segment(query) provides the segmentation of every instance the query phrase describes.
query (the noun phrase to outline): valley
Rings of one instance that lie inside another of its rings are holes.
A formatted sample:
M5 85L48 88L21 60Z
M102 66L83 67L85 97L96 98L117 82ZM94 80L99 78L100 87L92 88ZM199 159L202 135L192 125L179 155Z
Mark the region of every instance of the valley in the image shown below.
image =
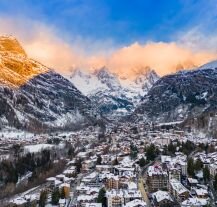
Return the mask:
M64 76L49 68L29 58L15 37L0 37L0 165L0 206L7 206L32 207L51 206L70 207L74 206L89 207L99 207L106 206L110 207L189 206L216 206L217 170L216 108L217 98L216 94L217 72L217 62L212 62L193 70L183 71L161 77L152 69L146 67L133 78L127 78L111 72L109 68L103 67L88 71L76 69L70 74Z

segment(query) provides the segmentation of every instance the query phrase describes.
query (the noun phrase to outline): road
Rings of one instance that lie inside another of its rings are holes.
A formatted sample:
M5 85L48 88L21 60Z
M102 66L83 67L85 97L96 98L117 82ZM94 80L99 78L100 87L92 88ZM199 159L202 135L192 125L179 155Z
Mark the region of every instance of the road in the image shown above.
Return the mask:
M76 206L77 202L77 196L74 194L76 194L76 190L77 186L79 186L83 178L88 175L94 172L94 170L91 170L90 172L82 174L79 174L76 179L75 185L71 188L71 192L72 196L70 199L69 203L68 203L67 207Z
M144 187L145 184L143 180L144 175L146 171L149 166L154 165L152 164L160 159L160 156L157 156L154 161L151 162L145 165L141 170L138 177L139 177L138 182L138 186L144 200L147 204L148 207L151 207L151 204L146 191Z
M146 203L148 207L151 207L151 204L148 198L148 196L145 190L144 185L143 179L144 178L140 177L138 182L138 186L143 198L143 199Z

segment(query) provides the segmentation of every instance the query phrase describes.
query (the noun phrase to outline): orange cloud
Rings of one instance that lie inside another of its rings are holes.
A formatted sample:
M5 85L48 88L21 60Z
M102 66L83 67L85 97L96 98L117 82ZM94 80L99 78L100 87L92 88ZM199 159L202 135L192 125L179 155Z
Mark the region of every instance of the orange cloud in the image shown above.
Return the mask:
M159 42L155 43L151 42L146 44L142 45L135 43L127 47L122 48L114 52L108 61L108 67L112 69L114 72L118 72L122 74L131 75L135 74L139 70L142 68L149 67L155 69L158 74L161 75L170 74L168 73L174 72L179 69L188 68L192 68L200 65L217 58L217 53L207 52L194 52L188 49L182 47L175 43L167 43Z
M137 72L149 67L155 70L160 75L168 74L180 69L191 68L201 65L212 60L217 59L217 55L216 51L207 49L203 51L203 48L199 47L195 50L187 46L191 45L191 37L196 35L189 35L182 40L182 43L178 41L170 43L158 42L149 42L145 44L134 43L126 47L116 49L108 54L105 52L110 49L105 42L104 45L94 42L92 46L95 50L101 52L93 53L86 53L87 48L91 47L86 45L86 41L81 41L70 44L63 40L56 34L54 29L41 23L24 20L16 20L8 18L0 18L0 34L10 34L15 36L22 44L28 55L46 65L53 68L61 73L67 73L76 67L90 70L104 66L107 66L110 70L123 76L130 77L134 76ZM212 38L210 45L217 45L217 38ZM196 42L198 45L203 41Z

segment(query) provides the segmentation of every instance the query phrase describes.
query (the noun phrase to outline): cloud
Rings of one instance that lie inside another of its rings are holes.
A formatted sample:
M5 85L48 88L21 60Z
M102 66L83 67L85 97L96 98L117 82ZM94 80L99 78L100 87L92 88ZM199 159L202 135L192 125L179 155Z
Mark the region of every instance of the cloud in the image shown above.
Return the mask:
M198 51L208 51L213 53L217 53L217 37L216 33L215 33L211 35L202 33L198 27L196 27L184 33L181 33L177 35L178 43L181 45L183 45L191 50L195 52Z
M72 43L70 43L62 39L55 28L36 21L20 19L15 20L7 17L0 17L0 34L10 34L18 38L29 56L50 67L54 68L61 73L66 73L77 67L89 70L94 68L98 68L106 65L111 71L127 77L132 77L139 71L148 67L155 69L159 75L163 75L171 73L184 68L192 68L203 64L212 60L217 59L216 44L217 46L217 36L211 36L208 38L195 29L184 34L180 34L176 39L176 41L168 43L162 42L148 42L144 44L134 43L124 47L114 46L112 40L107 40L102 42L84 39L80 37L76 37Z
M109 67L116 71L120 72L121 74L132 75L138 70L147 66L152 68L156 70L159 75L163 75L168 74L177 70L185 68L192 68L198 66L216 58L217 58L217 53L198 51L194 52L186 47L186 48L181 46L176 43L151 42L150 42L143 45L135 43L127 47L122 48L117 51L113 53L108 62Z

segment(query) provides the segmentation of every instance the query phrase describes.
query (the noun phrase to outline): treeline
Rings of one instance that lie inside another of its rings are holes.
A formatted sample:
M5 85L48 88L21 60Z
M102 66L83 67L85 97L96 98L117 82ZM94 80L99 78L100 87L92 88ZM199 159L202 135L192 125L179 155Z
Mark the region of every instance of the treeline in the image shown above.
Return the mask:
M47 177L55 176L55 175L60 173L65 166L66 163L65 160L60 160L57 162L53 162L57 157L55 150L51 151L47 149L45 149L38 153L28 153L22 156L18 156L15 160L5 160L0 163L0 185L1 183L0 192L0 199L4 198L8 196L8 194L11 195L22 192L38 185L44 182ZM19 183L20 178L24 177L28 172L32 172L31 177L25 179L25 182Z
M45 168L49 168L52 160L51 158L51 154L49 150L44 149L39 153L33 154L35 153L28 153L23 156L13 160L3 160L0 164L0 182L4 184L11 183L17 183L20 177L24 176L27 173L31 171L34 175L35 170L42 167Z
M205 153L211 153L215 151L216 151L214 145L210 145L202 143L201 143L197 145L194 143L188 140L185 142L180 142L179 140L175 140L175 141L169 143L169 145L165 145L163 148L163 154L166 155L174 155L175 152L181 152L187 155L189 155L193 152L197 151L200 152L205 151Z

